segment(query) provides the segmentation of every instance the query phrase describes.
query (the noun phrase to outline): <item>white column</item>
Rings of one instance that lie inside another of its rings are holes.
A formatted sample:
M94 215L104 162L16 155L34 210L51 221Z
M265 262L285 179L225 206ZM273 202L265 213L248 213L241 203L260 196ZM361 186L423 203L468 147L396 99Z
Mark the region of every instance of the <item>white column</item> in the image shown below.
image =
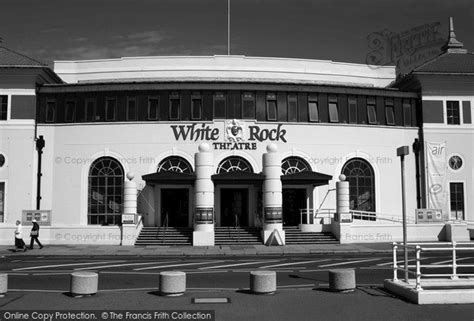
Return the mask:
M137 185L133 180L135 175L130 171L126 176L124 183L124 199L122 219L122 239L121 246L133 246L137 237L140 231L136 229L137 207Z
M264 153L262 161L263 165L263 174L266 176L263 184L263 199L264 221L264 228L262 233L263 239L265 244L272 244L285 245L285 234L283 230L282 217L282 193L281 170L281 158L276 144L269 144L267 147L267 153Z
M347 178L342 173L339 177L340 182L336 182L336 218L333 223L332 227L332 231L336 238L342 243L351 243L352 241L351 233L352 217L350 213L350 203L349 186L349 182L344 180Z
M214 246L214 186L211 177L214 172L214 166L213 155L210 146L206 143L201 143L199 146L199 152L195 154L195 170L196 178L194 190L195 200L194 207L194 221L193 244L195 246Z

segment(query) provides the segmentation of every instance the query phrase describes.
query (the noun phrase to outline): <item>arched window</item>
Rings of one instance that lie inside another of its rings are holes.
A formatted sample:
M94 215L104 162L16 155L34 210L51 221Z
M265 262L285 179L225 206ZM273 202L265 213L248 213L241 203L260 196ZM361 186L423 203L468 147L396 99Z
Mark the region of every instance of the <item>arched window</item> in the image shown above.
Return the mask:
M88 180L88 224L98 225L121 224L121 217L123 201L124 179L124 172L122 166L116 159L109 157L102 157L93 162L90 168Z
M282 162L281 168L282 172L283 175L292 174L301 172L306 171L311 171L311 167L310 166L303 158L299 157L286 157Z
M193 171L192 167L188 161L181 157L177 156L170 156L161 161L158 166L157 171L157 172L170 171L182 173L192 174L194 172Z
M375 212L375 179L374 172L370 164L366 160L359 158L354 158L347 161L342 170L342 174L346 175L346 179L349 183L350 203L350 209L364 211L368 211Z
M253 171L252 167L248 161L241 157L237 156L233 156L225 159L220 163L217 169L217 173L231 172L236 171L248 172L253 173Z

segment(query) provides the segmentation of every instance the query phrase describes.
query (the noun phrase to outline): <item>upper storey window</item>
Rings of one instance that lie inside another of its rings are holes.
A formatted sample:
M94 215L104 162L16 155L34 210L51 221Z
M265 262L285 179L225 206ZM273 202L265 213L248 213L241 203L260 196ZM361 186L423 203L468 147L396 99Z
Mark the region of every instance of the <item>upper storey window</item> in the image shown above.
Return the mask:
M349 118L349 123L357 123L358 121L358 116L357 118L358 113L357 98L355 97L349 97L348 100Z
M8 96L6 95L0 95L0 120L7 120L8 108Z
M254 93L250 92L244 92L242 95L242 118L245 119L255 119L255 97Z
M459 125L460 123L460 108L459 101L447 101L446 103L447 111L446 109L447 119L447 124L452 125Z
M69 101L66 101L65 106L66 110L65 111L65 121L68 122L73 122L75 118L76 105L75 101L71 100L67 100Z
M309 116L309 120L312 122L318 122L319 120L318 100L318 99L317 95L310 95L308 98L308 104Z
M159 116L159 98L157 97L149 97L148 100L148 119L151 120L158 120Z
M367 99L367 111L368 123L371 124L377 124L377 117L376 106L376 102L375 98L371 97L370 97L368 98Z
M395 125L394 106L393 99L386 99L385 102L385 108L386 124L389 125Z
M329 96L329 105L328 103L329 111L329 118L330 122L339 122L339 118L337 96Z
M196 92L192 94L191 101L191 118L194 120L198 120L202 118L202 97L200 93L198 92Z
M46 122L53 122L55 121L56 107L56 101L54 100L48 100L46 104Z
M277 103L276 94L274 93L268 93L266 99L266 106L267 120L270 121L276 121L277 119Z
M213 104L214 118L217 119L225 119L226 117L226 97L224 93L222 92L216 92L213 97Z
M296 122L298 117L298 104L297 95L295 94L289 94L288 97L288 121L291 122Z
M403 106L404 124L406 126L411 126L412 119L411 114L412 110L410 100L406 99L404 99L403 102Z
M179 93L175 92L170 95L169 108L169 119L172 120L179 120L180 109L180 105L181 101Z

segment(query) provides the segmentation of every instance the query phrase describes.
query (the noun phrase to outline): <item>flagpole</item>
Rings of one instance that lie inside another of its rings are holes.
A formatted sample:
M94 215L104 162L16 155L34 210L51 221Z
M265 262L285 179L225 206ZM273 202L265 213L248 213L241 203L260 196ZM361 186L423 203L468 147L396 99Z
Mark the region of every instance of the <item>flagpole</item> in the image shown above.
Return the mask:
M228 0L227 3L228 8L227 8L228 13L227 22L227 39L228 37L227 46L227 55L230 55L230 0Z

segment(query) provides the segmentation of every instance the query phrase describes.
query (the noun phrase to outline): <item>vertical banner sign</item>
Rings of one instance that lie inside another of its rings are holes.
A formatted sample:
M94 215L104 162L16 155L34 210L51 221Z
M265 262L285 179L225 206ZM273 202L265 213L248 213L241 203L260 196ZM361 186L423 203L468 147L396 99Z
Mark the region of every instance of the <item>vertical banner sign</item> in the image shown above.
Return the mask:
M427 160L428 184L428 208L442 210L442 215L445 220L449 219L448 213L449 213L447 184L446 173L447 169L446 148L446 143L440 143L426 142Z

